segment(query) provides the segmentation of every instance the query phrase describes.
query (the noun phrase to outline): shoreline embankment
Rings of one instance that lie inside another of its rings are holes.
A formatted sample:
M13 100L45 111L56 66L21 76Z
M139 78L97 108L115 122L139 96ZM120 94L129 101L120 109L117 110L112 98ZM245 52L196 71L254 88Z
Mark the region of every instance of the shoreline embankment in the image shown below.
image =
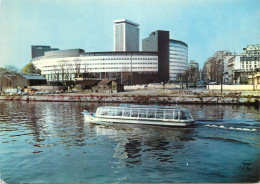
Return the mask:
M148 103L181 104L236 104L255 105L259 105L260 97L251 95L245 96L230 96L220 95L216 96L212 95L211 96L191 95L145 95L109 94L93 94L95 95L76 93L72 93L68 94L64 93L65 94L56 94L34 95L0 95L0 100L17 101L33 101L56 102L89 102L112 103Z

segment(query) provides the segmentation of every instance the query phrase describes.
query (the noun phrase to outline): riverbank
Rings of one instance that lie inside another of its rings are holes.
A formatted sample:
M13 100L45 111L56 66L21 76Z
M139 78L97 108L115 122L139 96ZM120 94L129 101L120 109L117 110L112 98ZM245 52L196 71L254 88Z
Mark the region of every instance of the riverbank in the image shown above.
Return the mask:
M33 95L1 95L0 100L30 101L36 101L59 102L90 102L113 103L154 103L193 104L250 104L254 105L255 104L259 105L260 98L260 94L256 93L257 94L243 94L237 91L233 92L228 91L223 93L205 90L167 90L157 89L155 90L142 90L128 91L121 93L97 93L85 92L69 93L55 94Z

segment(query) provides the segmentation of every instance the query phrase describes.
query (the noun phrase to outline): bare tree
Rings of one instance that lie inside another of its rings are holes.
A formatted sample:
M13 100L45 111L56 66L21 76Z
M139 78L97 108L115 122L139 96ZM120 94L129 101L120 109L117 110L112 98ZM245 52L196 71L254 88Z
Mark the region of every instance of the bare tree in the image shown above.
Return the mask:
M74 68L74 73L75 77L78 77L80 73L81 69L81 64L80 60L77 60L76 58Z

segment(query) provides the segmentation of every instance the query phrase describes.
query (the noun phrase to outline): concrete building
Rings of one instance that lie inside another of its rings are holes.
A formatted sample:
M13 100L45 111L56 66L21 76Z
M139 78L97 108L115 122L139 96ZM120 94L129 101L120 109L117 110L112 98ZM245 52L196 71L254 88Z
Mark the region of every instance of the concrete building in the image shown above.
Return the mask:
M44 56L44 54L45 52L59 50L58 48L52 48L49 46L38 45L35 45L31 46L31 48L32 58L41 57L39 56Z
M123 19L119 20L115 20L114 23L114 51L139 51L139 24L138 24L126 19Z
M62 50L46 52L45 51L44 56L35 58L31 61L42 73L48 81L72 81L77 76L81 73L89 73L96 76L100 80L104 79L111 80L117 80L122 83L126 85L135 84L141 84L154 82L158 82L157 78L158 66L158 57L157 52L138 52L140 51L132 52L85 52L81 49L70 49L68 50Z
M166 31L158 30L156 31L151 33L148 38L143 39L142 42L142 50L145 51L151 51L158 52L158 77L161 82L178 81L180 76L183 72L184 71L188 69L188 45L185 43L181 41L172 39L169 38L169 31Z

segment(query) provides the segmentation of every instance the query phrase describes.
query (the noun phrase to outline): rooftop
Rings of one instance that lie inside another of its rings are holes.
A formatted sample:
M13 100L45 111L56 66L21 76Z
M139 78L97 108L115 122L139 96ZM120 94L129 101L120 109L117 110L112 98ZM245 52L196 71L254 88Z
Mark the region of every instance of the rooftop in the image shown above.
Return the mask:
M46 80L44 77L39 74L21 74L23 77L29 80Z
M134 26L138 26L140 25L136 23L126 19L121 19L119 20L115 20L114 22L115 24L120 23L126 23L130 24Z

